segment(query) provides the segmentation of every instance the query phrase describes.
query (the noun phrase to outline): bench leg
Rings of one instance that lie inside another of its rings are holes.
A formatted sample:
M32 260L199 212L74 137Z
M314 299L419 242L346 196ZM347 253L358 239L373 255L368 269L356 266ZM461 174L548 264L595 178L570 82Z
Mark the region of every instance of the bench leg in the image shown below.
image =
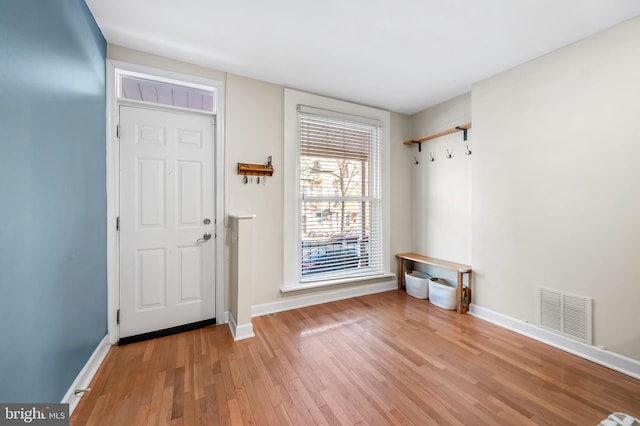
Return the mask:
M403 270L403 264L404 262L402 258L397 258L397 274L398 288L400 291L403 287L403 279L404 275Z
M457 312L461 314L466 313L471 302L471 272L465 272L465 273L458 271L458 281L457 294L456 292L458 306L457 307ZM468 274L467 285L466 292L464 286L464 275ZM464 302L466 301L466 307L464 303Z
M472 272L469 272L468 275L468 285L467 289L468 299L468 306L470 306L472 302Z
M461 314L465 312L463 304L463 274L459 271L458 270L457 277L457 286L456 290L457 308L457 313Z

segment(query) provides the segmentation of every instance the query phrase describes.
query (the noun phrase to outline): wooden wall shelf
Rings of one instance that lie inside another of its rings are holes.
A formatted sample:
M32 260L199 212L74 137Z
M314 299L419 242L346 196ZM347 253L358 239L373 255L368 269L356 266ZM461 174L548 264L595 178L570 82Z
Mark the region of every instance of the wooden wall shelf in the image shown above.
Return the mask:
M419 144L423 142L461 131L466 131L472 127L472 123L465 123L467 124L462 124L453 128L446 129L442 131L424 136L419 138L408 141L403 142L403 144L408 145Z
M263 164L258 164L238 163L237 168L237 175L254 176L272 176L274 171L273 167L266 166Z

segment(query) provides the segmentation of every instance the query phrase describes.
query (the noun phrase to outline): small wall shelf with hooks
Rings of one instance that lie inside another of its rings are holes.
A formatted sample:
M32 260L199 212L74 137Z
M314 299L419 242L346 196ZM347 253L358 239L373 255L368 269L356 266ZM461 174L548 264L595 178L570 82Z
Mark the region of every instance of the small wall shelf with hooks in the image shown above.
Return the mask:
M462 131L464 132L464 140L467 141L467 130L472 127L472 123L466 123L452 128L446 129L436 133L431 134L418 138L403 142L403 144L407 145L411 145L418 144L419 151L421 152L421 143L437 138L447 135Z
M238 170L237 175L258 176L272 176L274 171L273 167L265 167L265 165L259 164L238 163Z
M272 163L272 158L270 155L266 164L256 164L242 163L238 163L237 168L237 174L247 176L272 176L274 171Z

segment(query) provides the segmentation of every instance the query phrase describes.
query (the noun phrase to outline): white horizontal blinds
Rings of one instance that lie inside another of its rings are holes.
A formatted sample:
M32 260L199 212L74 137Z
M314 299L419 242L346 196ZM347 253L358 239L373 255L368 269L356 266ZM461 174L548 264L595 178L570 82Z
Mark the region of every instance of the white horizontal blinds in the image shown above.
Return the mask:
M368 276L382 273L381 228L380 160L381 124L374 120L300 106L298 110L299 124L299 195L301 266L300 270L301 282Z

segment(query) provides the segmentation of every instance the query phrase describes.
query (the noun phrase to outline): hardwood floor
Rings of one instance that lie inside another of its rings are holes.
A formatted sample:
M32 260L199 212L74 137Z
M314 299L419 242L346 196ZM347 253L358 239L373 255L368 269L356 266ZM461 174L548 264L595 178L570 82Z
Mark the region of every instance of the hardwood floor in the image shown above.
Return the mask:
M263 424L267 425L368 424L560 425L594 425L617 410L640 418L640 381L470 316L442 310L397 290L384 293L279 313L253 319L256 338L233 343L227 325L221 325L139 343L113 347L93 381L90 392L81 400L71 419L71 425L170 425Z

